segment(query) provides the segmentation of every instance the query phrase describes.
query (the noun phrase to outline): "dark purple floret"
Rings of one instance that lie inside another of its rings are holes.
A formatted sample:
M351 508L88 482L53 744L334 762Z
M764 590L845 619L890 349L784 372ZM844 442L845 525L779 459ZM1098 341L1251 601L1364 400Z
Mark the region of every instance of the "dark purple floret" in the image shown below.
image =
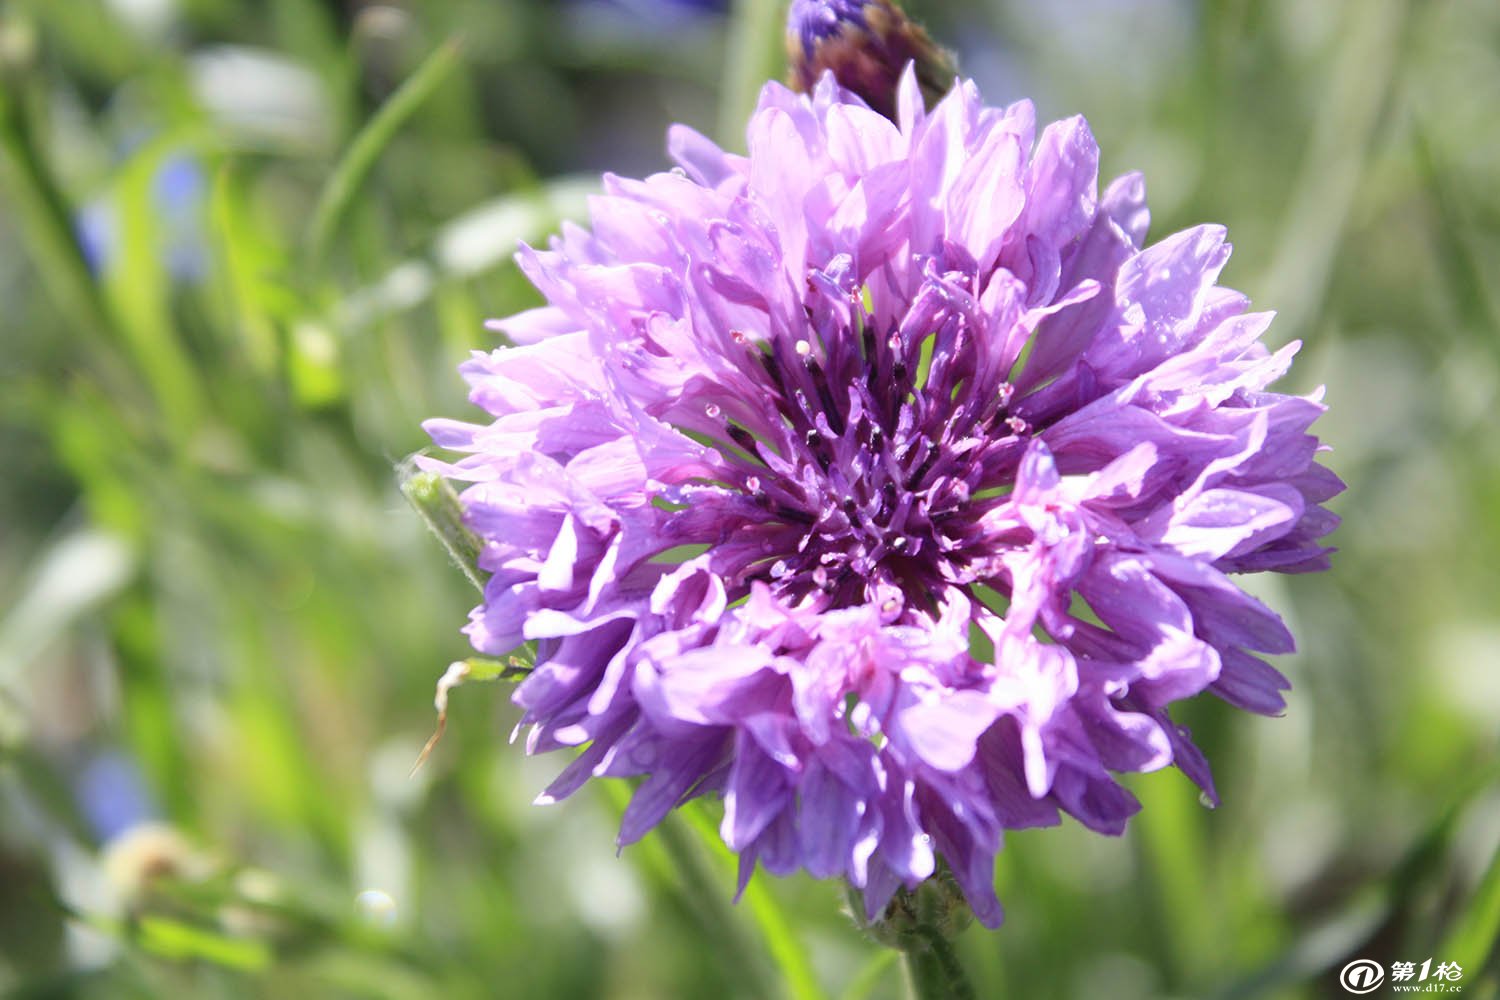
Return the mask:
M929 102L936 100L953 85L956 73L952 57L934 42L921 26L910 20L893 0L792 0L787 17L787 48L792 88L806 92L827 72L832 72L839 83L885 117L894 118L898 79L909 63L914 66L918 82Z
M819 43L842 33L847 25L861 32L869 28L864 9L869 5L866 0L793 0L788 11L788 30L796 34L804 51L811 54Z
M542 799L563 799L591 777L641 777L619 835L631 843L683 801L706 794L723 800L722 834L749 879L755 868L848 879L875 917L899 888L919 885L943 858L981 921L1000 922L992 871L1004 830L1057 823L1064 812L1099 832L1118 834L1139 805L1114 775L1177 765L1214 798L1207 762L1170 714L1171 703L1208 691L1250 712L1279 713L1286 682L1262 657L1292 650L1292 637L1276 614L1237 585L1230 574L1323 569L1335 518L1323 506L1343 485L1317 462L1319 399L1272 392L1297 348L1262 346L1270 317L1215 282L1230 253L1222 228L1202 225L1149 246L1142 179L1128 174L1098 192L1098 149L1081 117L1036 129L1030 103L990 108L963 82L929 113L910 69L886 119L827 75L809 97L770 84L749 126L749 156L733 156L681 126L668 139L679 169L639 181L607 176L587 230L568 225L548 250L523 249L519 263L549 304L498 323L516 345L476 356L462 367L491 423L428 422L435 443L467 456L427 466L471 483L461 496L490 581L467 630L477 650L497 656L535 640L538 666L517 689L529 751L581 748Z

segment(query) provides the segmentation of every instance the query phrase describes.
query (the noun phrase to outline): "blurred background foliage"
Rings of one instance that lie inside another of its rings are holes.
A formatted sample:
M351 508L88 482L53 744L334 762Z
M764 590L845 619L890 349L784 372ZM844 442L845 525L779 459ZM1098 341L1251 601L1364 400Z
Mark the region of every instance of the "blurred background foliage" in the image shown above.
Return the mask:
M467 647L457 630L474 595L400 499L395 465L423 444L421 418L468 413L455 363L494 342L480 322L536 301L509 259L514 247L581 215L599 173L661 170L664 125L681 119L734 144L757 85L779 71L780 5L659 0L0 0L0 756L0 991L27 997L901 997L899 969L844 916L835 885L760 877L739 906L709 808L696 808L616 859L612 832L625 790L594 787L556 808L529 804L559 764L505 745L517 715L498 684L456 691L446 739L417 774L407 775L433 724L433 684ZM1118 841L1069 827L1013 835L996 871L1009 921L998 934L970 929L960 943L985 997L1342 997L1335 973L1350 958L1461 963L1466 996L1495 997L1500 899L1500 572L1500 305L1500 8L1490 0L938 0L910 4L996 103L1032 95L1045 119L1084 112L1103 145L1106 174L1145 170L1159 236L1199 221L1224 221L1240 248L1225 278L1280 314L1273 339L1306 341L1292 387L1328 386L1331 464L1350 484L1332 575L1252 582L1291 621L1304 649L1280 664L1296 684L1285 719L1244 718L1206 700L1186 712L1215 765L1225 805L1210 812L1175 771L1133 782L1147 808Z

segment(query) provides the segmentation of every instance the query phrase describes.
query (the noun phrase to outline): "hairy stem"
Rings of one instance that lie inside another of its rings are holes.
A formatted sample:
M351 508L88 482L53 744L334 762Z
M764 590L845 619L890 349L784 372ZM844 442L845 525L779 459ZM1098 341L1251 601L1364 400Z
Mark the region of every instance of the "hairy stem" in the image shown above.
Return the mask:
M903 951L914 996L919 1000L974 1000L976 994L959 961L953 944L935 925L923 924L913 929L911 944Z

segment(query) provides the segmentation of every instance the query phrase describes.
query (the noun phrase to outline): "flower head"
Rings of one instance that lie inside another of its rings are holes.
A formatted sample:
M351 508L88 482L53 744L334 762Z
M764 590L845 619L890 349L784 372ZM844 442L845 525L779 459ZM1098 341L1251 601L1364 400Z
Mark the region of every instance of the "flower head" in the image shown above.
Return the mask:
M743 867L848 878L874 917L898 889L928 879L941 855L981 921L1000 921L992 870L1004 829L1056 824L1062 812L1103 833L1119 833L1138 804L1112 775L1178 765L1213 796L1208 768L1168 705L1206 690L1252 712L1277 713L1286 681L1259 657L1293 648L1281 619L1233 583L1230 573L1322 569L1334 518L1319 505L1342 487L1315 459L1318 400L1269 392L1297 345L1270 352L1258 340L1271 320L1215 281L1230 252L1222 228L1204 225L1144 247L1148 218L1140 176L1123 176L1097 195L1097 147L1081 117L1035 129L1030 103L990 108L963 82L929 114L908 71L892 123L826 76L809 97L768 84L749 126L749 157L732 156L680 125L668 141L679 169L640 180L606 177L587 230L568 225L548 250L523 249L518 260L548 304L497 323L516 345L476 356L462 367L490 423L429 422L435 443L468 455L429 467L471 483L461 496L490 579L467 630L477 650L496 655L535 639L538 665L517 690L530 752L583 747L542 799L563 799L592 776L643 778L622 821L621 843L635 841L685 799L722 797L722 835Z

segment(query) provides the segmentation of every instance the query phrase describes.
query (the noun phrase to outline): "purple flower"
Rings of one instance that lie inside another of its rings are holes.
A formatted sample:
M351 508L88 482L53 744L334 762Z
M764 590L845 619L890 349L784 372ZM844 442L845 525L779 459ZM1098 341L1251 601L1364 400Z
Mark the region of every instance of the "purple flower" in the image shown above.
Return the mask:
M893 0L792 0L787 16L786 39L791 84L797 91L809 91L828 70L833 72L840 85L856 94L867 105L888 118L894 118L897 83L906 65L913 64L924 94L934 101L954 85L955 71L951 56L936 45L921 26L911 21Z
M928 114L912 72L905 74L894 124L825 77L810 98L768 84L749 127L749 157L731 156L681 125L669 134L678 169L639 181L607 176L586 229L568 225L549 251L522 249L519 263L549 303L496 323L517 346L477 355L462 368L491 423L428 422L435 443L467 456L426 466L471 483L461 496L490 581L466 631L479 651L498 655L534 639L538 665L517 690L530 752L583 747L541 799L564 799L592 776L643 778L623 819L620 843L634 842L685 799L723 798L722 838L741 856L742 884L756 868L845 878L861 889L872 920L900 887L920 884L944 858L982 922L1000 922L992 872L1003 830L1057 823L1062 812L1103 833L1118 834L1139 804L1112 776L1176 764L1213 797L1209 768L1168 706L1205 690L1251 712L1278 713L1286 680L1259 657L1293 649L1279 617L1235 585L1229 573L1323 569L1339 479L1316 463L1319 400L1268 392L1297 347L1270 352L1258 341L1271 319L1214 281L1230 254L1221 227L1201 226L1143 248L1148 219L1141 177L1128 174L1097 195L1097 146L1081 117L1036 129L1030 103L992 109L964 82Z

